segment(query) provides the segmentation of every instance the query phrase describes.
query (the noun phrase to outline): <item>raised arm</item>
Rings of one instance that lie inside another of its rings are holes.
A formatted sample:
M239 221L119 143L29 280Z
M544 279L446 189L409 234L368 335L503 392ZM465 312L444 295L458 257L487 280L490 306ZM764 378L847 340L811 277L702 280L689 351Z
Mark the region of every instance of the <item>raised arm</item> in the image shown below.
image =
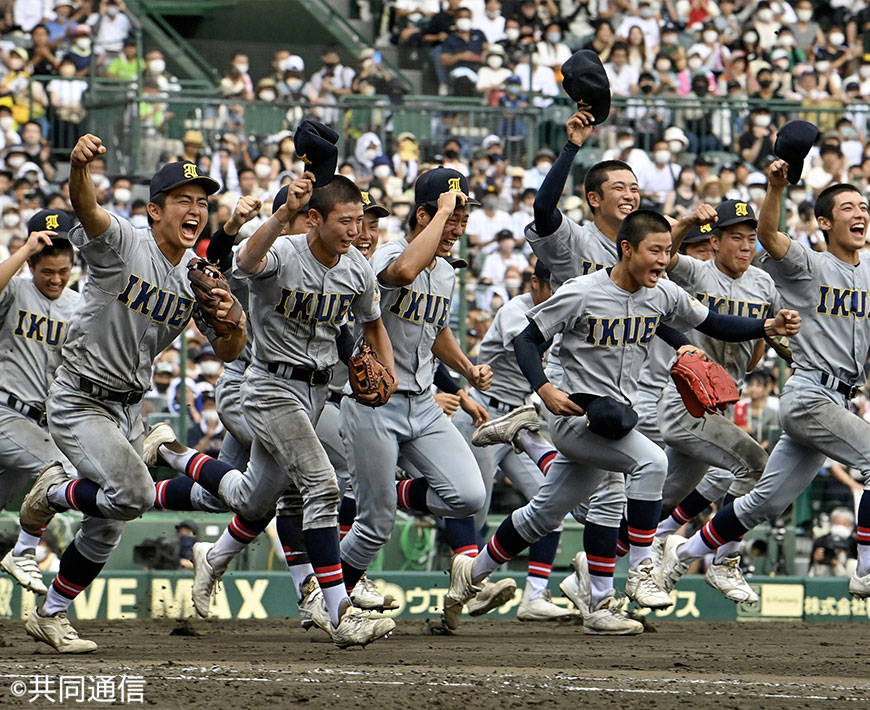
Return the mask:
M673 270L676 266L679 260L679 249L683 241L692 227L703 225L709 223L712 225L718 218L715 208L707 204L701 204L692 212L682 217L677 221L672 223L671 259L666 268L669 271Z
M788 164L782 160L777 160L770 167L768 175L768 184L767 191L758 216L757 236L759 241L772 257L777 260L781 259L786 255L792 240L785 234L778 231L781 211L780 210L782 196L787 183L787 176Z
M24 245L0 264L0 294L6 288L13 277L30 258L41 251L44 247L52 244L51 238L56 236L56 232L50 231L32 232Z
M70 200L77 217L80 221L88 237L95 237L106 232L112 222L109 213L97 203L96 191L89 167L90 163L107 152L100 138L91 134L84 134L77 142L70 156L71 165L69 181Z

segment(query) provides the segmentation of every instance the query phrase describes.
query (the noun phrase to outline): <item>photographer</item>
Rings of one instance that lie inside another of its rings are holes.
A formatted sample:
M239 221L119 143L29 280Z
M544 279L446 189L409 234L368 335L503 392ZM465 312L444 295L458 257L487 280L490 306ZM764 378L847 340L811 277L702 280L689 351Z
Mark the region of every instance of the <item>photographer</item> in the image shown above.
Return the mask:
M851 510L845 507L835 508L831 515L830 533L814 540L808 576L830 576L845 577L853 573L857 563L857 541L854 533L855 517Z

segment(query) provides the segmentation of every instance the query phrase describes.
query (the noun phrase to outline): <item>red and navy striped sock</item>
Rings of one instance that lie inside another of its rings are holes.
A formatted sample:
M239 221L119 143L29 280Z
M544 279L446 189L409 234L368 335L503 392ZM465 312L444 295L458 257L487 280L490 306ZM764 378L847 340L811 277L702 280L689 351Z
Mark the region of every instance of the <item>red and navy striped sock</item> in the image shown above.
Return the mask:
M748 530L738 520L734 511L733 504L728 504L720 511L700 530L700 536L707 547L714 550L726 543L741 538Z
M536 463L538 467L545 476L549 473L550 468L558 452L555 450L550 450L539 458Z
M630 543L628 533L628 525L625 517L623 514L617 533L616 553L618 557L622 557L629 553Z
M397 482L396 486L397 490L397 502L399 507L409 510L426 513L431 512L428 507L426 500L429 487L428 482L423 478L408 479Z
M280 516L276 516L276 531L281 542L288 567L298 565L309 564L309 559L305 546L301 528L302 516Z
M479 551L477 543L477 536L472 516L464 519L444 518L445 536L449 545L455 554L476 557Z
M498 529L487 544L487 551L491 558L499 564L503 564L517 555L525 549L531 544L523 538L516 529L512 521L512 516L508 515L500 525Z
M626 516L628 523L628 534L630 546L630 567L634 569L649 556L649 549L654 539L660 516L662 503L661 499L654 501L639 500L629 498L627 501Z
M355 499L346 496L341 499L338 513L339 535L339 539L343 540L351 528L356 515L356 504Z
M671 514L672 519L681 526L690 521L709 507L711 502L696 490L692 490L680 503Z
M870 491L865 490L859 502L857 520L857 541L859 545L870 545Z
M77 549L74 539L67 547L61 557L58 572L51 586L46 600L42 608L42 613L48 616L68 608L70 604L99 574L105 564L94 562L83 556Z
M261 533L266 529L273 516L273 514L258 520L251 520L236 514L231 521L227 529L231 537L242 544L250 544Z
M609 527L587 522L584 527L583 540L584 551L586 552L589 574L593 576L613 578L616 560L615 552L620 528Z
M92 517L101 518L106 518L105 514L98 507L96 501L97 495L101 489L98 484L88 479L77 478L52 491L52 501L56 500L62 496L63 503L66 507L80 511Z
M315 571L317 579L322 589L337 586L343 584L343 578L339 550L339 543L336 528L306 528L302 533L304 545Z
M341 562L342 572L348 595L349 595L357 583L365 573L365 570L353 567L343 560Z
M220 482L224 475L235 469L230 465L199 452L191 458L186 465L184 473L194 481L214 495L219 497L219 488Z
M190 511L196 510L191 501L191 491L195 482L186 476L176 476L176 477L160 481L155 484L155 499L154 508L159 510Z
M529 546L528 576L540 578L548 580L550 575L557 551L561 535L561 531L553 531Z

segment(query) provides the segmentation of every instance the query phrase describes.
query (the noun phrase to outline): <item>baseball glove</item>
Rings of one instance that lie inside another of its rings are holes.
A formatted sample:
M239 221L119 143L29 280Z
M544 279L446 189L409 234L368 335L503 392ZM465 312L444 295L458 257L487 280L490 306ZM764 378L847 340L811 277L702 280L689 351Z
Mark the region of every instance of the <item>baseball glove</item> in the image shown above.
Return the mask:
M238 300L233 297L234 303L226 317L218 318L217 311L222 299L211 291L215 288L230 290L227 280L215 265L202 258L192 258L188 264L188 277L194 292L198 308L202 316L213 329L218 337L226 336L233 332L240 324L243 313L242 307Z
M348 360L349 383L352 391L352 396L362 404L372 407L377 407L386 403L390 396L394 378L382 363L378 361L372 348L366 343L362 342L359 353Z
M777 355L785 360L790 366L793 361L792 353L787 336L769 336L765 335L764 339L767 345L775 351Z
M717 364L703 359L694 353L688 352L681 355L671 368L671 375L689 413L696 418L701 418L707 413L715 413L726 410L729 405L738 401L739 394L734 382L723 367Z

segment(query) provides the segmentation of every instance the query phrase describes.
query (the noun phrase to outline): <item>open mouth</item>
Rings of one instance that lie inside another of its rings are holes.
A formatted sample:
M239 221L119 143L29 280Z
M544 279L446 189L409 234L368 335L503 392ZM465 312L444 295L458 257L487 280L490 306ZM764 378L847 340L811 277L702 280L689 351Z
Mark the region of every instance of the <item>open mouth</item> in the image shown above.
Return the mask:
M862 238L865 236L867 226L865 222L859 222L854 224L850 227L850 231L854 236L858 236Z
M657 282L662 276L664 272L664 269L654 269L649 272L650 278L652 281Z
M196 238L199 225L197 220L187 220L181 225L181 230L183 235L186 239L191 240Z
M441 240L441 249L444 251L451 251L456 241L454 238L449 240Z
M626 215L631 213L635 209L633 204L622 204L618 206L618 210L622 213Z
M371 246L371 242L367 241L365 242L360 242L356 244L357 248L361 251L364 252L368 252L369 249L370 251Z

